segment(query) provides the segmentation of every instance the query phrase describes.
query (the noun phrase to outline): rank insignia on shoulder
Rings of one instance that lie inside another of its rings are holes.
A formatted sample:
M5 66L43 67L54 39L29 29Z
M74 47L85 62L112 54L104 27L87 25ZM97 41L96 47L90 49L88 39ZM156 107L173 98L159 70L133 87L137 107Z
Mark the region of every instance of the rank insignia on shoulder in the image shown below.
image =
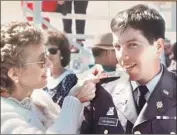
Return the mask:
M163 92L164 94L169 95L169 92L168 91L164 89Z

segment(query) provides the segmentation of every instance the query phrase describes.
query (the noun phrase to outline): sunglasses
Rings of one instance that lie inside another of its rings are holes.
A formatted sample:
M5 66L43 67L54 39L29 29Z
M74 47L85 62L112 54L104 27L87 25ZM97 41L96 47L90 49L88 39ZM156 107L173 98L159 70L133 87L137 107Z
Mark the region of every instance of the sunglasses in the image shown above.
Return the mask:
M60 49L58 48L48 48L48 52L52 55L56 55L58 50Z

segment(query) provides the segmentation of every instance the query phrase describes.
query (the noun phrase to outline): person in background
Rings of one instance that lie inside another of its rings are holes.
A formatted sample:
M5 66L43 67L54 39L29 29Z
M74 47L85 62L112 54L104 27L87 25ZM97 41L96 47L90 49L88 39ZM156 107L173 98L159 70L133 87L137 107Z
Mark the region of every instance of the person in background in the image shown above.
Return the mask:
M58 4L56 12L60 12L64 15L67 15L67 13L71 13L72 9L72 2L74 6L74 12L77 14L86 14L87 6L88 6L88 2L87 0L81 1L67 1L61 0L61 1L59 0L58 3ZM80 20L76 20L76 34L84 34L85 32L85 20L78 19ZM72 19L63 19L63 23L64 31L68 34L72 34ZM77 53L80 51L72 45L71 48L71 52L73 53ZM83 41L85 40L81 39L76 39L76 42L79 44L83 46Z
M45 91L41 90L47 83L47 68L51 66L51 63L47 56L46 49L44 45L45 41L43 31L37 28L32 24L28 22L12 22L8 24L1 26L1 64L0 68L1 72L1 84L0 88L1 100L1 134L75 134L79 127L77 127L80 118L80 114L82 110L82 103L89 101L95 97L95 83L99 82L99 79L95 79L84 81L75 85L72 90L72 94L66 97L63 102L62 109L55 103L54 103L50 97Z
M172 45L169 39L165 38L164 50L165 54L164 53L165 57L165 63L167 68L170 66L172 53L173 53L172 49Z
M49 75L48 80L47 87L44 88L51 96L54 102L62 106L63 101L64 99L68 94L71 89L77 82L77 78L75 74L71 71L65 68L69 63L70 61L70 45L68 40L64 34L60 32L54 31L48 31L48 39L45 45L46 45L48 53L48 57L52 63L52 67L51 65L50 70L51 75Z
M112 33L103 33L105 34L98 35L93 42L94 43L90 46L88 46L89 49L90 47L94 58L94 62L95 64L99 64L103 66L103 69L107 72L114 71L116 70L116 66L117 62L115 51L113 45L113 38ZM94 66L95 65L89 65L90 68Z
M176 66L177 62L177 58L176 54L177 46L177 42L175 42L172 47L172 58L171 63L168 69L168 70L173 72L176 73L177 73L177 66L176 68L177 64Z

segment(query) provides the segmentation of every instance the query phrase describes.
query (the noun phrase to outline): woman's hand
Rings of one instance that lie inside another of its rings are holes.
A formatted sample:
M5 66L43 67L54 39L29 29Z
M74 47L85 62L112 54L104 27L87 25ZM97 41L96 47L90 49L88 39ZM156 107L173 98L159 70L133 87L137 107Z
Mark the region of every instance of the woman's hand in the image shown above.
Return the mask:
M99 82L99 80L88 80L86 81L85 81L83 85L79 87L76 93L75 92L75 97L76 97L81 101L79 102L85 103L83 102L87 102L91 100L95 97L96 85L97 82Z
M97 65L93 67L90 70L86 71L80 75L78 77L78 82L74 88L73 88L75 92L74 92L73 96L77 97L82 103L87 102L91 100L95 97L96 85L96 84L100 82L100 79L105 78L105 77L104 73L102 76L103 70L103 69L101 65Z

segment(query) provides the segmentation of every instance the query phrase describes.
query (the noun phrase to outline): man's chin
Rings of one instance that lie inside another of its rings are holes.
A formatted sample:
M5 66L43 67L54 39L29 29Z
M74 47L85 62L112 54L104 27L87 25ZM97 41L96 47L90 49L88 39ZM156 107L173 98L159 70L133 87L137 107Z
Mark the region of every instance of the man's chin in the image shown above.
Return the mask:
M137 81L139 79L134 75L129 75L130 77L128 78L132 81Z

